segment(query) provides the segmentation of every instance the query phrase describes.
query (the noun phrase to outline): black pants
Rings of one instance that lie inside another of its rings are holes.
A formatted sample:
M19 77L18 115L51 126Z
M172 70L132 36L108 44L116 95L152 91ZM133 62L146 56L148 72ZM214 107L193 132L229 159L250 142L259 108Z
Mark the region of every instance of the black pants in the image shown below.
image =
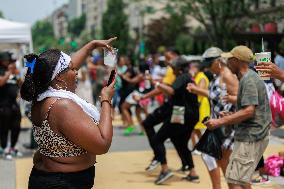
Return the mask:
M95 167L93 166L83 171L82 171L70 173L46 172L38 170L34 168L32 169L29 180L29 184L28 188L31 189L90 189L92 188L94 184L95 172Z
M176 149L178 154L180 157L182 161L183 166L189 166L189 170L190 169L194 168L194 164L193 162L192 155L188 147L188 143L194 126L177 124L172 124L166 121L156 135L154 137L154 145L156 153L157 159L161 164L165 164L167 163L166 156L166 152L165 148L164 143L166 139L170 138Z
M164 104L156 109L150 114L148 114L148 115L144 121L143 120L142 124L145 130L146 135L147 135L150 146L152 149L154 153L154 158L152 159L157 160L158 153L155 151L154 137L156 134L156 132L154 128L156 126L159 124L164 122L165 118L171 115L171 106L169 102L165 102Z
M145 132L148 138L149 143L154 153L154 160L163 161L165 162L165 159L161 158L161 150L163 154L163 150L165 153L165 147L163 142L157 142L156 132L154 128L156 126L161 123L162 123L171 116L172 109L172 105L171 102L165 102L162 106L158 107L155 111L148 115L144 121L143 120L142 124L145 130ZM190 160L191 152L190 155L184 155L184 148L180 147L183 146L177 138L168 136L165 140L168 138L171 138L171 140L175 147L181 160L182 164L182 166L186 166L189 165L188 159L189 157ZM167 131L167 129L165 130L161 128L160 135L162 134L163 136L164 131ZM165 132L165 136L170 133ZM186 149L188 149L187 146ZM188 142L189 138L187 141Z
M11 142L11 147L14 148L18 140L19 135L20 131L21 115L20 109L18 104L14 103L16 104L11 104L10 106L0 107L0 134L1 146L4 150L7 146L8 138L9 131L11 131L11 138L10 136Z

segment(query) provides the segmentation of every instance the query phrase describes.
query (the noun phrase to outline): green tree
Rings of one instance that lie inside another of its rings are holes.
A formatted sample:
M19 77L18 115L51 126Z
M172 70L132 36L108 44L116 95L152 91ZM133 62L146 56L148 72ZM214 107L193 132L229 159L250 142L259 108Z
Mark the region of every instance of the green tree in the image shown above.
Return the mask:
M125 8L125 4L124 4L123 0L108 0L107 3L107 10L103 15L102 24L102 28L103 38L107 39L108 38L116 36L117 37L119 37L113 45L119 49L119 52L124 54L127 53L128 42L129 38L129 33L128 18L124 12Z
M0 18L4 18L3 12L1 10L0 13Z
M73 20L69 21L68 26L68 31L71 35L73 37L78 37L84 29L85 28L86 20L86 15L84 14L83 13L80 17L72 19Z
M190 35L183 33L182 33L178 35L176 39L175 44L176 48L178 49L180 53L185 54L192 54L193 52L193 39Z
M266 12L257 8L258 6L259 0L241 0L237 1L231 0L182 0L184 1L177 0L173 0L175 8L179 9L179 10L187 15L190 15L200 22L203 26L211 44L219 46L226 49L231 48L232 40L233 39L232 35L239 29L245 29L243 28L250 20L258 20L260 15L262 15ZM280 12L283 10L283 6L278 7L270 8L270 12ZM267 17L267 14L264 16Z
M37 21L32 27L32 35L34 46L35 51L40 52L38 51L43 51L45 50L56 46L57 41L54 36L52 24L49 22L45 20L41 20L43 21Z
M171 12L171 14L169 18L164 17L160 19L154 21L146 27L146 43L148 48L150 48L150 51L156 51L157 49L160 45L168 46L174 46L179 45L180 51L182 48L182 52L187 51L189 51L189 47L188 44L186 49L184 45L185 44L181 45L181 38L185 39L184 36L190 34L187 34L188 29L185 25L186 21L185 20L185 15L174 12Z

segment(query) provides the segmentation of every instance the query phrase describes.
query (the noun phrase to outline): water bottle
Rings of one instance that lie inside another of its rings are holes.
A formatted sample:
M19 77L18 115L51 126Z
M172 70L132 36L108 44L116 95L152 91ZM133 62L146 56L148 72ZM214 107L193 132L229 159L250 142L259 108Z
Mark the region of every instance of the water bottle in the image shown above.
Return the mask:
M150 73L149 70L146 70L145 73L145 89L150 89L151 87L151 83L149 77L150 77Z

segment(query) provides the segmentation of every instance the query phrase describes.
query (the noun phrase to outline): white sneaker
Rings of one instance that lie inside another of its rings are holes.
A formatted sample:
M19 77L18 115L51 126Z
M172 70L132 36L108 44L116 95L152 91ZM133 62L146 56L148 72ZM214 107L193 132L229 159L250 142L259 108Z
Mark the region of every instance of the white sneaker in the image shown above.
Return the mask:
M201 155L203 153L199 152L201 151L195 150L191 153L194 155Z
M5 153L4 155L4 159L7 160L13 160L13 158L11 154L12 153Z
M154 161L151 161L150 165L145 169L147 172L150 172L156 169L160 164L161 163L156 160L152 160Z

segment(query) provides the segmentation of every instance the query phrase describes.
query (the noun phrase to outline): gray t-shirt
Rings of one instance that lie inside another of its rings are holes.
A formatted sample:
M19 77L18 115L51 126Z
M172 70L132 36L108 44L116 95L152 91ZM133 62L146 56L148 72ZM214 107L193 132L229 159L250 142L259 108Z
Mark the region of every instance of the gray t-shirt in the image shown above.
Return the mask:
M254 116L242 122L236 126L235 135L235 140L239 141L248 142L252 142L260 140L266 137L268 134L272 120L271 116L271 112L267 95L265 84L255 72L250 69L243 77L240 81L239 86L237 105L238 110L250 105L255 105L255 112Z

